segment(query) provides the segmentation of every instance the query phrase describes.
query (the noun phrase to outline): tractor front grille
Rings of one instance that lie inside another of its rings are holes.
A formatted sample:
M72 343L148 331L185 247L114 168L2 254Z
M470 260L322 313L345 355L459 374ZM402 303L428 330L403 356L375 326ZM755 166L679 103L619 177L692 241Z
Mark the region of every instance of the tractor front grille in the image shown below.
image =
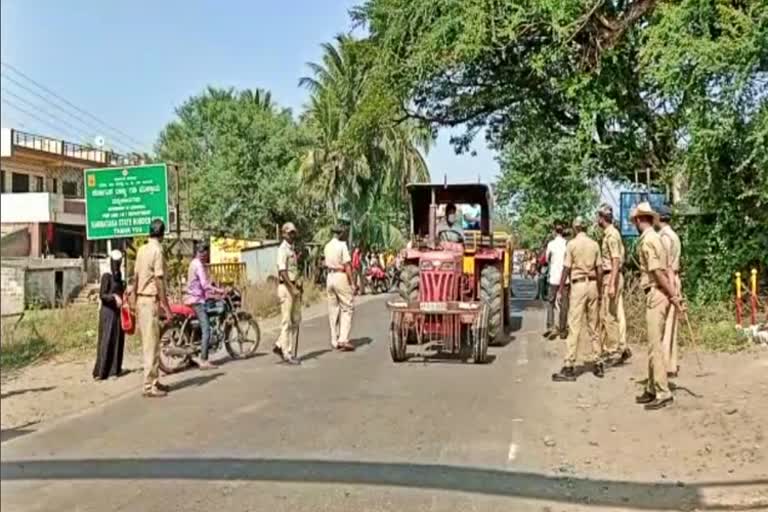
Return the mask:
M457 300L459 297L459 274L449 271L426 271L422 270L420 274L420 300L423 302L437 302Z

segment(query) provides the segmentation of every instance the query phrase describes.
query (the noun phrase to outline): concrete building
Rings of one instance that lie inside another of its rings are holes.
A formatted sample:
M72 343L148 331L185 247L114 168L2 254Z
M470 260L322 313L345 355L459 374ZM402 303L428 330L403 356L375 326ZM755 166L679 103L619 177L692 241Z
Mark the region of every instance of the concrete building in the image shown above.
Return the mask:
M86 276L83 270L83 261L79 259L58 258L36 259L13 258L3 260L0 270L2 274L2 316L19 314L28 306L47 308L65 305L73 299L82 288L85 283Z
M36 258L47 256L70 258L87 258L91 253L106 253L106 241L86 241L85 210L83 179L83 169L134 164L138 163L114 152L3 127L0 136L0 167L2 171L0 205L1 257L27 257Z

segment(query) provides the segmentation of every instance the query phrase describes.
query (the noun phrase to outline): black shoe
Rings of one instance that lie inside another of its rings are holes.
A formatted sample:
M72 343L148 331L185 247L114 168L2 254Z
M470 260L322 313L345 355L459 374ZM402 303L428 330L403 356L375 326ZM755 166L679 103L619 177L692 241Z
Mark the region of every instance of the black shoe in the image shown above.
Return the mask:
M553 332L552 329L548 328L542 335L542 337L547 338L549 338Z
M632 353L631 349L627 348L625 348L623 352L621 354L616 364L620 365L623 364L628 361L632 357Z
M593 375L598 378L603 378L605 374L604 371L604 364L601 362L595 362L593 365Z
M678 376L678 372L667 372L667 375L668 379L671 378L677 378Z
M274 354L281 358L284 358L282 348L277 345L274 345L272 350L273 354Z
M671 404L674 400L672 396L661 399L657 399L649 403L645 404L644 408L647 410L658 410L663 408Z
M564 340L568 338L568 329L565 329L560 331L560 338Z
M635 398L636 403L641 404L648 404L653 402L656 400L656 396L646 391L643 394Z
M559 372L552 375L552 380L556 382L572 382L576 381L576 376L573 367L568 366L564 366Z

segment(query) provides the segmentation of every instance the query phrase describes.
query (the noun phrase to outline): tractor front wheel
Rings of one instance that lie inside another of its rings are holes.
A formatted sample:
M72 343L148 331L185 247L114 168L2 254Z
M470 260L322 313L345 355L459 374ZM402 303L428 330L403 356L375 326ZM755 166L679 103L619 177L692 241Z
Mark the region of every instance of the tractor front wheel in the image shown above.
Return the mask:
M482 364L487 362L488 336L488 308L484 305L483 307L471 328L472 348L472 352L473 362L477 364Z
M402 315L399 313L393 313L390 328L390 352L393 362L404 362L407 358L407 349L406 336L402 328Z
M502 282L502 275L499 269L493 266L486 266L481 272L479 296L481 301L488 307L488 321L487 325L489 342L492 345L498 345L503 342L504 330L504 309L505 305L504 294L504 288Z

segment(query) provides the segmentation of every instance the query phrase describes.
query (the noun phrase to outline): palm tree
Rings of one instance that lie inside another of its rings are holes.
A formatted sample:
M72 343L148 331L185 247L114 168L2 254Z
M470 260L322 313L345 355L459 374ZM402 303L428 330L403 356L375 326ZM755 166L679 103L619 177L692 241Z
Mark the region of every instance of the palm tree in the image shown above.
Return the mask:
M431 130L413 122L395 123L392 116L372 116L366 109L371 103L381 99L383 91L374 89L370 79L370 59L365 47L348 35L338 35L333 43L324 43L322 63L308 63L312 76L302 78L298 83L312 93L303 118L315 139L302 159L301 167L304 180L314 190L326 198L333 217L345 216L354 220L354 226L365 237L382 238L387 229L380 224L391 217L389 209L402 209L406 183L427 181L429 174L423 155L427 152L433 140Z
M243 90L240 94L240 99L245 102L253 103L262 109L262 110L269 111L273 110L276 106L269 91L258 88L254 89L249 89Z

